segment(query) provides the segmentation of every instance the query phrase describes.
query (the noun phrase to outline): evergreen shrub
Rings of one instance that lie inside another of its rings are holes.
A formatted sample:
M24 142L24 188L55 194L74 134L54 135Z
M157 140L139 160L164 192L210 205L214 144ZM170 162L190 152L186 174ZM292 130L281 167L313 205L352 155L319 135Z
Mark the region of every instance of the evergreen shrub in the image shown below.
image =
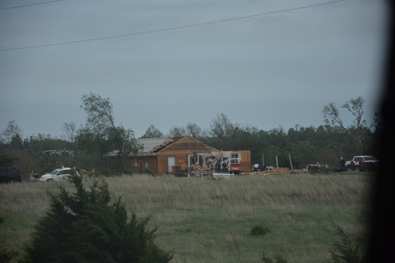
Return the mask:
M333 223L332 222L336 235L341 239L334 243L333 247L330 251L331 257L334 263L362 263L366 262L366 258L362 249L362 245L360 239L354 239L346 235L343 229L339 226Z
M81 177L71 177L70 182L74 184L76 191L71 194L67 191L64 186L60 186L60 192L56 194L48 193L50 197L50 206L48 211L37 223L32 234L32 238L26 247L26 255L23 262L101 262L105 263L112 262L156 262L160 263L171 261L172 253L164 251L154 244L154 233L156 229L150 230L146 229L148 218L139 221L134 213L128 220L126 208L119 199L110 205L111 198L106 181L95 181L89 192L84 188Z
M146 167L142 169L140 168L137 173L140 174L149 174L153 176L155 176L155 174L150 168Z
M264 263L288 263L289 261L290 260L286 257L281 255L282 254L269 255L265 253L262 253L261 256L261 261Z
M267 227L260 225L256 225L258 226L254 226L250 231L250 235L253 236L262 236L266 234L271 232L271 230Z

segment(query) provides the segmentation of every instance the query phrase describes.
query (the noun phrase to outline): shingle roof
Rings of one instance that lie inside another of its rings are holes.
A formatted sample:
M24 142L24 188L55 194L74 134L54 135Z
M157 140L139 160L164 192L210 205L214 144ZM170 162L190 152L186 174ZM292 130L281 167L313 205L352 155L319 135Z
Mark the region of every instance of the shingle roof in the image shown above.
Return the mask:
M177 141L183 137L174 137L172 138L141 138L136 140L139 144L143 145L143 149L138 153L140 154L152 154L157 152L176 142Z
M151 155L156 153L164 149L170 145L171 145L179 140L184 137L173 137L171 138L141 138L136 140L138 144L142 145L143 147L138 153L137 155ZM116 156L118 152L120 151L116 150L112 152L110 152L105 156ZM216 149L211 148L214 150Z
M139 138L141 139L137 139L137 142L142 145L143 145L143 149L140 151L143 153L152 153L153 149L157 147L170 140L172 139L170 138Z

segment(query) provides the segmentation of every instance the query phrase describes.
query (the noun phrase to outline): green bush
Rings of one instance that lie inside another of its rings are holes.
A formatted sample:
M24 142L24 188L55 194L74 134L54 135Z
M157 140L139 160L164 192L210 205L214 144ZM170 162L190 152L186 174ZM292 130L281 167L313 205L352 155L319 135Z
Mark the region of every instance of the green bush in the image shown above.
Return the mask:
M149 218L139 221L134 213L128 221L126 207L121 203L120 198L110 206L111 198L107 183L103 181L95 182L89 192L84 189L81 177L73 177L69 180L74 184L76 190L74 194L67 192L64 186L60 186L60 192L56 194L48 193L51 199L49 208L44 217L39 220L34 229L31 240L26 247L26 255L23 262L126 262L170 262L172 254L162 250L153 242L155 229L151 230L145 229Z
M360 242L347 236L341 227L333 223L332 224L336 233L341 240L335 242L333 248L330 252L333 262L338 263L361 263L366 262L365 256L361 256L362 252Z
M273 255L275 256L270 256L264 253L262 253L261 256L261 261L264 263L287 263L289 262L288 258L285 257L279 254Z
M255 226L251 229L250 234L252 236L262 236L268 233L271 233L270 229L267 227L260 225L256 225L258 226Z
M11 262L15 259L18 254L17 251L13 250L3 249L5 248L0 248L0 262L2 263L6 263Z
M146 167L147 168L139 169L137 173L140 174L149 174L153 176L155 176L155 174L151 169Z
M143 174L149 174L153 176L155 176L155 173L149 168L144 168L142 171Z
M95 170L95 174L100 175L107 177L109 176L120 175L122 173L120 168L116 166L106 166L104 167L96 168Z
M97 175L101 175L106 177L124 175L122 174L130 175L132 174L130 170L126 169L122 169L122 167L115 165L109 165L107 166L96 168L95 173Z

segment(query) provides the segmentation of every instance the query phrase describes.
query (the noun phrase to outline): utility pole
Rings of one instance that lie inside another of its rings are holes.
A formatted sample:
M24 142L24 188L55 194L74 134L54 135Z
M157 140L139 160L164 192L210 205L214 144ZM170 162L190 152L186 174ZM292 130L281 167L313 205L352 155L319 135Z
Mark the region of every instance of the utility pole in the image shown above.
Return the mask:
M262 152L262 166L264 166L264 154Z

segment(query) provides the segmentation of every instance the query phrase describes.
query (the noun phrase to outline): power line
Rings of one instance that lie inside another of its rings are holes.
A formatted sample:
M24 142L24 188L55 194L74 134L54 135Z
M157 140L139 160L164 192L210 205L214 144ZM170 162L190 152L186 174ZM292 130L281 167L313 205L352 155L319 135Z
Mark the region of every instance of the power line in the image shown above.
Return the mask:
M208 22L204 22L195 24L180 26L166 28L153 30L138 32L125 34L110 36L95 38L80 40L71 41L63 42L48 44L43 44L39 45L22 47L5 49L0 49L0 52L10 51L17 50L39 48L53 46L65 45L78 43L87 42L117 38L146 34L161 32L182 29L212 24L219 23L227 22L237 20L246 19L254 17L263 16L278 13L292 11L297 10L319 6L340 2L347 1L345 0L337 0L335 1L305 6L274 11L256 14L244 16L225 19L214 21Z
M1 8L0 7L0 11L4 10L13 9L25 7L31 6L38 5L46 4L55 2L64 1L62 0L53 0L55 1L50 1L38 3L31 4L18 6L13 7Z

